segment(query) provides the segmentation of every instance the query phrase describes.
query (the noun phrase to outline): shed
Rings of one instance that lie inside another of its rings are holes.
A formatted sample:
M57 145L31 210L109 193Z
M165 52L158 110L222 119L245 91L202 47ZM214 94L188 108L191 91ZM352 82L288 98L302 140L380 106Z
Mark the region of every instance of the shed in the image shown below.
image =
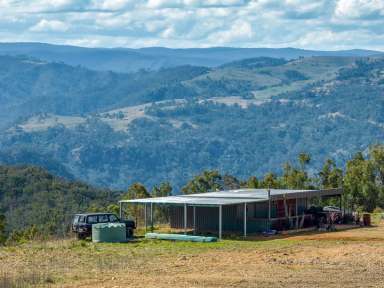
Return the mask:
M184 229L185 233L189 228L198 233L211 232L217 232L220 239L223 231L230 233L237 233L241 232L245 236L249 233L261 232L270 229L283 230L289 228L296 228L311 225L308 215L304 214L308 207L310 199L314 197L339 197L341 206L341 201L342 189L304 190L280 189L236 189L196 194L186 195L126 200L119 201L120 207L120 217L122 217L122 206L127 203L134 204L141 204L145 205L145 223L147 223L147 207L150 207L150 223L153 224L153 205L166 205L170 207L170 222L171 228Z

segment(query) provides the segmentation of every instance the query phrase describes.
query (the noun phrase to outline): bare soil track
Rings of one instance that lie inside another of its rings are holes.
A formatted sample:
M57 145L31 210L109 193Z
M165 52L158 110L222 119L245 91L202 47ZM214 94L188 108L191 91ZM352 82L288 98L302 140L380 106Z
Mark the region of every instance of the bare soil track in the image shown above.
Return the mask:
M26 286L53 287L384 287L384 223L374 227L327 233L311 233L256 240L226 240L216 243L183 243L140 240L134 243L120 244L96 244L72 239L30 243L14 247L0 248L0 287Z

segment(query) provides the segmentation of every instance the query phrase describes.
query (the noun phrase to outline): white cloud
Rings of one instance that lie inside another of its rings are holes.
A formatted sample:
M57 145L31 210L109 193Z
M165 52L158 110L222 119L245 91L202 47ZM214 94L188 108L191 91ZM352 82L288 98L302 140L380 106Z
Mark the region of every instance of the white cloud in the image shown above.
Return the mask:
M10 7L11 3L9 0L0 0L0 8L6 8Z
M183 3L186 6L205 7L213 7L232 6L239 6L244 5L248 2L244 0L184 0Z
M367 47L378 50L382 50L382 45L379 44L384 42L384 35L375 34L365 30L358 30L353 33L348 32L350 31L343 31L337 32L329 30L321 30L307 33L295 41L295 46L300 47L312 49L323 49L334 50L343 49L360 48L355 44L359 42L362 47ZM374 43L378 43L378 45L372 45L372 41Z
M20 6L23 6L28 10L32 12L47 11L55 11L63 9L71 8L71 7L79 5L76 0L38 0L36 1L20 1Z
M352 18L371 18L384 17L384 0L341 0L337 3L335 11L335 15L339 17Z
M238 6L242 6L246 5L248 1L246 0L148 0L147 6L151 8L171 8L182 7L186 8L207 7L225 7Z
M247 41L251 40L253 36L253 32L252 27L249 23L243 20L239 20L235 22L234 22L232 26L227 30L219 31L209 36L209 40L218 44L222 44L231 43L235 44L236 42Z
M151 8L173 8L180 7L183 3L183 1L181 0L149 0L147 4L148 7Z
M376 49L384 46L384 0L173 0L0 0L0 36L3 41L32 41L76 44L86 46L117 46L134 47L155 45L159 46L180 47L233 46L248 47L279 47L294 46L315 49L362 48Z
M126 37L119 37L121 36L115 37L95 35L89 35L89 37L82 38L78 39L69 39L64 42L64 44L71 45L86 47L126 47L139 48L144 47L159 46L161 42L159 39L149 38L145 39L141 39Z
M127 7L131 7L134 6L135 2L135 0L93 0L91 3L91 7L96 9L109 10L119 10Z
M42 19L35 25L30 28L30 31L38 32L42 32L46 31L51 32L64 32L68 30L69 29L69 25L61 21L55 20L50 20Z

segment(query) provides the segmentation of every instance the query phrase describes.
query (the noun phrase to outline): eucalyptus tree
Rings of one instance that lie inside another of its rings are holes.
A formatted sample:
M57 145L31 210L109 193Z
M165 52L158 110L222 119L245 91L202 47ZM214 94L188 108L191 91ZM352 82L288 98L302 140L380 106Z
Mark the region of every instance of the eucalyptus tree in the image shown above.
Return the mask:
M338 168L335 163L333 159L327 159L324 164L319 174L321 188L327 189L328 188L338 188L342 187L343 183L343 173L342 169Z
M151 195L147 190L144 185L138 182L136 182L131 185L128 189L127 193L123 196L123 199L136 199L147 198L151 197ZM136 223L138 223L138 219L143 217L141 217L144 211L143 207L136 204L132 204L134 205L128 205L128 206L125 211L126 212L135 219Z
M152 197L164 197L171 196L172 194L172 189L173 189L170 183L168 182L163 182L159 185L155 185L152 189L151 193ZM169 207L161 205L155 205L154 210L154 217L155 221L161 222L164 223L168 222L169 218Z
M346 171L344 179L344 187L346 195L349 196L350 201L353 208L360 208L366 211L372 211L378 205L379 195L379 189L376 184L376 180L375 169L373 162L369 159L365 159L362 153L358 152L352 160L348 161L346 167Z
M205 171L201 174L196 176L185 185L182 189L183 194L190 194L203 193L220 190L223 189L222 178L222 177L218 171L214 170L208 170L206 171Z

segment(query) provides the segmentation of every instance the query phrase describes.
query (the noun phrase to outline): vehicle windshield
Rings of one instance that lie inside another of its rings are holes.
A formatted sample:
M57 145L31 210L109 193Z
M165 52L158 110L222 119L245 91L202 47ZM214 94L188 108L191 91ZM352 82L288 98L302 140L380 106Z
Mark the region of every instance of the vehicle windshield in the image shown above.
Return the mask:
M100 223L105 223L109 221L108 216L109 215L99 215L99 220L98 218L99 222Z
M73 224L77 224L79 221L79 215L76 215L73 220Z

